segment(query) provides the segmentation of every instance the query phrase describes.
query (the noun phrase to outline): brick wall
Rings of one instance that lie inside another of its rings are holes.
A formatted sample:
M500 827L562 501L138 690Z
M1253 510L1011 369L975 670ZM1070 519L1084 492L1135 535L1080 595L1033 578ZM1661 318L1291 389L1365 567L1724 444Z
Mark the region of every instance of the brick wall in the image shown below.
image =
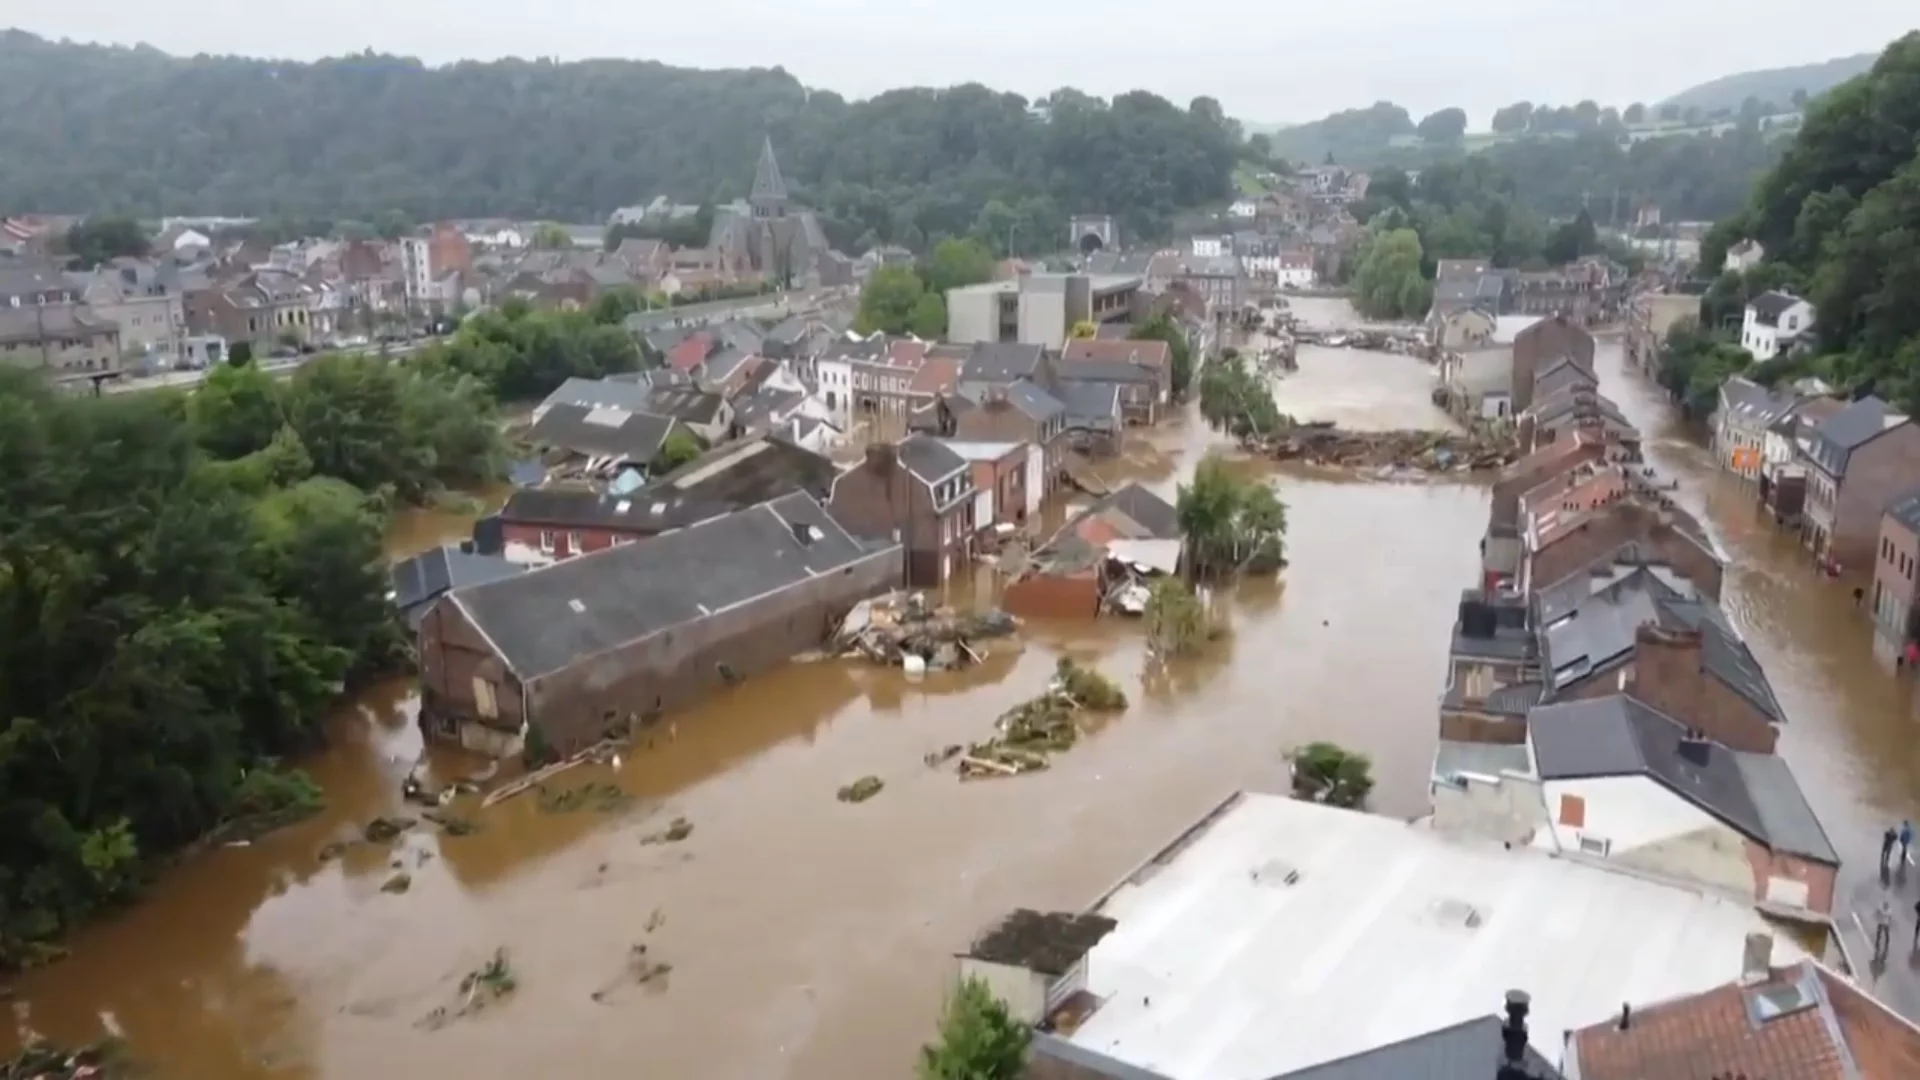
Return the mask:
M1769 877L1779 877L1804 882L1808 887L1807 909L1825 915L1832 915L1836 886L1837 868L1792 855L1774 852L1755 842L1747 841L1746 849L1754 880L1754 895L1757 900L1765 900Z
M1644 626L1639 630L1627 689L1642 702L1681 722L1702 730L1713 741L1734 750L1772 754L1776 749L1777 729L1763 711L1702 668L1702 636L1695 632L1675 632Z

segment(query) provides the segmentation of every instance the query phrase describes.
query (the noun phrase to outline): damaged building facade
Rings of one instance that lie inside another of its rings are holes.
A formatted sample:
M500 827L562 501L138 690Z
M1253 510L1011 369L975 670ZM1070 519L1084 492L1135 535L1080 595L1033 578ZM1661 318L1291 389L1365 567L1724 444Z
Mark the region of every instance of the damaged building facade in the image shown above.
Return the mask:
M420 622L421 723L427 735L495 756L509 756L533 741L565 755L712 690L765 670L823 642L858 601L884 592L901 578L900 545L855 540L814 498L799 492L631 544L623 544L508 578L451 591L434 602Z

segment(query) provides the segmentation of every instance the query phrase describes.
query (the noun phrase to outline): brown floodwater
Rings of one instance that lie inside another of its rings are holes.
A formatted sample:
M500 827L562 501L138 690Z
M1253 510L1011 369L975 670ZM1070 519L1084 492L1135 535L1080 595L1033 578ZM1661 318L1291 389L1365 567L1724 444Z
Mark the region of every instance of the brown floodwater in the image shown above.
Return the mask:
M546 813L528 796L474 814L482 831L462 838L411 832L390 850L362 846L322 863L318 848L397 806L399 782L421 751L405 682L377 688L339 712L330 751L308 764L329 791L325 815L250 846L206 852L169 872L141 902L76 934L70 959L14 981L17 1024L68 1041L117 1030L165 1076L209 1080L451 1074L480 1078L575 1073L804 1080L903 1076L931 1027L954 951L1011 906L1081 906L1231 790L1282 786L1286 747L1330 738L1375 756L1379 813L1421 814L1458 589L1474 579L1487 495L1478 485L1349 483L1276 472L1290 514L1289 566L1280 581L1242 585L1228 601L1235 633L1204 660L1161 674L1145 671L1138 626L1118 621L1030 625L974 669L908 681L895 671L840 660L797 664L715 695L609 768L577 768L561 784L612 778L638 800L627 811ZM1765 532L1740 530L1744 505L1701 477L1698 455L1663 436L1654 459L1678 464L1743 558L1728 592L1796 718L1787 744L1822 813L1851 827L1912 805L1920 774L1906 735L1914 713L1903 685L1871 665L1851 610ZM921 763L928 750L985 736L999 711L1039 690L1060 653L1093 662L1123 682L1134 706L1040 774L972 784ZM1373 427L1445 423L1426 400L1432 370L1410 358L1310 349L1277 393L1282 410L1308 418L1378 395ZM1192 420L1167 426L1100 471L1110 480L1137 478L1167 493L1217 438ZM499 947L507 949L520 989L506 1002L433 1031L418 1024L434 1008L459 1004L458 981ZM464 530L463 522L419 515L396 526L397 547L420 547ZM630 945L643 942L673 973L645 988L623 979ZM838 803L835 789L870 773L887 787L863 805ZM1659 402L1612 387L1630 414L1659 429ZM680 814L696 827L681 844L641 843ZM1788 631L1811 619L1830 630L1801 652ZM434 756L436 775L461 775L481 762ZM404 895L379 891L397 868L413 877ZM957 594L986 589L984 573Z

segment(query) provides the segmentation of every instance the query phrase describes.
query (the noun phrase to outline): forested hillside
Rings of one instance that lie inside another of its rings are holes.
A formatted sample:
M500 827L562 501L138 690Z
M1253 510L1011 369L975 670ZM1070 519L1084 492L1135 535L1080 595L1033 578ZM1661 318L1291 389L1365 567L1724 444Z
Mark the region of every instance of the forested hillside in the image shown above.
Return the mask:
M1878 54L1864 53L1811 64L1738 73L1697 85L1672 96L1662 103L1682 109L1695 108L1708 115L1719 110L1737 110L1748 97L1784 105L1814 97L1866 71Z
M805 87L783 70L698 71L639 61L502 61L430 67L412 59L370 54L305 63L225 57L174 58L159 51L54 43L23 32L0 32L0 208L10 211L257 215L373 219L396 212L411 219L492 215L590 222L660 192L688 202L744 196L763 137L771 134L796 199L822 211L830 237L847 247L864 238L920 245L937 235L967 233L989 212L992 235L1014 232L1029 249L1065 232L1065 216L1077 212L1113 212L1134 235L1153 232L1176 210L1227 196L1239 135L1215 102L1204 97L1183 108L1146 93L1124 94L1108 103L1068 90L1031 109L1024 99L977 86L893 91L861 102Z
M1702 265L1719 266L1729 243L1749 236L1763 244L1767 260L1743 274L1723 274L1704 299L1708 327L1718 327L1756 293L1778 287L1802 293L1817 305L1818 356L1760 364L1755 377L1769 379L1807 369L1854 390L1872 389L1913 409L1920 408L1920 217L1920 31L1891 45L1868 72L1834 89L1812 103L1805 124L1778 164L1759 181L1747 210L1721 223L1703 246ZM1687 370L1692 355L1686 349L1669 351L1669 381L1702 388L1727 372Z

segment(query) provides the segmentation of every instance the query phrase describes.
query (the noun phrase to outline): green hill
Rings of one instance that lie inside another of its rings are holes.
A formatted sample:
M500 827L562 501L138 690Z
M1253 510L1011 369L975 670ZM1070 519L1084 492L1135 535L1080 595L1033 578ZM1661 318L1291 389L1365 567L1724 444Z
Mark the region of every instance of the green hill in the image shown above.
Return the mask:
M1804 91L1808 97L1816 96L1869 69L1879 53L1864 53L1811 64L1739 73L1705 82L1674 95L1660 104L1673 104L1682 109L1697 108L1707 114L1722 109L1737 111L1748 97L1782 106L1790 105L1796 91Z

